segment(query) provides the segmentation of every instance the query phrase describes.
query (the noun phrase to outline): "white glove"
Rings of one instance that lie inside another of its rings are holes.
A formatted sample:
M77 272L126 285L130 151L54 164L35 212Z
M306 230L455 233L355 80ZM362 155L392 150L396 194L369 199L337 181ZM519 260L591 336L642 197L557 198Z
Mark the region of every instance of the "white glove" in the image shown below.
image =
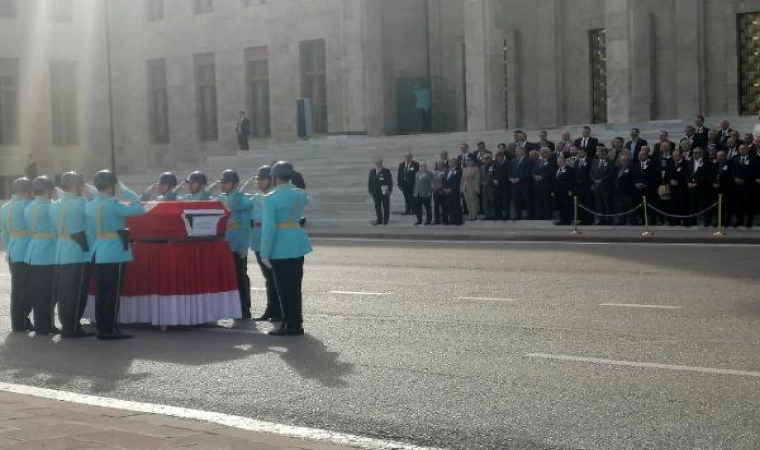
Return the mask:
M264 265L267 268L271 270L272 269L272 265L270 260L268 259L262 259L261 261L263 266Z
M216 187L218 186L218 182L214 182L213 184L209 185L205 191L209 193L213 192Z
M59 187L55 187L55 192L56 198L60 199L63 195L64 191Z

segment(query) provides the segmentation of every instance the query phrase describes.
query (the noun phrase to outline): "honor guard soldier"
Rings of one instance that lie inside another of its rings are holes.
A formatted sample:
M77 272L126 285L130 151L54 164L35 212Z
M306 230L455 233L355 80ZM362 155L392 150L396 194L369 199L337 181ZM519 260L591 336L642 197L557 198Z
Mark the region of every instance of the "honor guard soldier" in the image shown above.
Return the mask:
M26 261L29 265L29 299L31 300L34 319L34 330L37 335L47 335L57 333L53 321L54 300L53 295L53 285L56 254L56 231L50 215L51 200L55 192L53 182L45 176L34 178L32 185L32 190L35 197L33 202L26 208L24 216L26 221L29 225L30 240L27 251Z
M247 258L250 241L250 230L252 203L251 198L243 192L238 189L240 181L238 173L232 170L225 170L217 182L221 187L221 194L217 197L231 212L227 225L225 237L231 248L235 265L243 319L251 319L250 281L247 272Z
M266 194L270 192L272 187L271 170L270 166L262 166L258 171L255 178L258 186L261 192L253 195L252 200L253 204L252 217L251 249L254 251L256 258L265 281L267 301L266 308L261 316L255 319L257 321L281 321L282 315L279 298L276 287L272 270L263 264L260 257L263 212L264 199Z
M91 270L90 263L91 256L87 233L87 222L85 212L86 201L82 196L84 185L83 177L73 171L61 175L59 199L50 208L51 218L57 230L55 292L61 326L61 337L66 338L81 338L94 336L94 333L84 331L80 322L87 303Z
M206 189L207 184L207 177L202 171L193 171L184 182L188 185L189 194L185 195L183 199L190 201L194 200L199 201L206 200L210 200L211 196L209 192L210 189Z
M284 321L278 329L270 331L269 335L303 335L302 319L302 287L304 256L312 252L308 236L298 222L310 200L309 196L302 190L290 184L292 173L292 165L284 160L275 164L272 168L271 174L276 188L264 198L260 257L263 265L273 270L275 282L280 300Z
M26 260L29 238L28 226L25 217L25 210L31 202L32 194L32 181L27 178L18 178L13 183L13 195L11 200L0 209L0 228L11 276L11 297L10 302L11 328L13 332L33 331L33 326L28 317L31 307L31 298L28 294L28 277L29 267Z
M86 205L86 213L89 231L93 237L92 254L93 270L97 287L96 306L97 340L114 340L129 339L133 336L121 334L116 325L119 311L120 292L126 263L132 261L132 254L129 241L129 235L126 225L126 218L141 215L145 212L137 194L122 188L121 193L131 204L122 204L116 196L116 188L119 183L117 177L106 169L95 174L94 184L99 193L96 199Z
M174 201L178 200L178 194L174 191L177 187L178 183L177 177L171 172L166 172L161 174L157 182L150 187L140 198L141 201L146 202L151 200L155 191L157 190L157 194L156 201Z

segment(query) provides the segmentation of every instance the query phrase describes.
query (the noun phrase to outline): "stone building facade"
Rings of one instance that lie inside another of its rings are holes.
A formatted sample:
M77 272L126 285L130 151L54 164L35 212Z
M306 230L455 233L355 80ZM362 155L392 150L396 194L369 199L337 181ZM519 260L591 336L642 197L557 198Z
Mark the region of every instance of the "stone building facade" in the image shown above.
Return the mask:
M238 110L247 109L254 124L254 144L297 139L297 102L302 96L312 99L317 133L378 135L423 132L481 131L509 128L545 128L606 121L620 123L691 117L695 114L756 115L760 107L760 21L760 0L0 0L0 189L21 172L28 153L33 152L46 172L59 172L72 167L86 171L110 165L110 146L105 12L108 16L115 144L118 171L136 171L200 160L208 154L235 154L235 121Z

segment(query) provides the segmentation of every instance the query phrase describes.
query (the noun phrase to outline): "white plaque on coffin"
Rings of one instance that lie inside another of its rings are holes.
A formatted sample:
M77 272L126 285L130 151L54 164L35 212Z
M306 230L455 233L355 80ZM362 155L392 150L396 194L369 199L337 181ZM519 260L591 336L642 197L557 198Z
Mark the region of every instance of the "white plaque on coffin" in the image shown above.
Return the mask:
M182 215L183 220L186 228L188 237L197 237L216 236L219 221L225 214L224 210L217 209L215 210L186 210Z

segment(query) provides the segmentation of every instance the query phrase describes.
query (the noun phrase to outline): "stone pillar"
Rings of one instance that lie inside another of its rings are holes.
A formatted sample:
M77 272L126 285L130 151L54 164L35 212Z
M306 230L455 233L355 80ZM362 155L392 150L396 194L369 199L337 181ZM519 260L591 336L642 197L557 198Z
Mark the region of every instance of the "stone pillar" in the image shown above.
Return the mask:
M385 87L383 65L383 42L382 9L381 3L374 0L360 0L359 4L362 27L361 28L361 42L363 54L362 90L355 95L363 97L364 130L371 135L378 135L386 132L385 119Z
M704 7L703 0L675 0L675 18L674 25L677 29L676 35L676 65L673 69L677 74L676 80L677 98L677 111L680 119L690 119L700 113L708 113L703 110L705 103L705 98L702 87L704 83L704 47L703 43Z
M605 0L605 21L607 33L607 75L608 121L614 123L622 123L651 120L652 116L652 73L651 34L650 17L641 1L631 0Z
M560 20L559 11L561 7L559 2L555 0L544 0L540 2L536 1L536 15L542 29L534 35L540 39L539 50L537 56L541 69L535 74L540 92L537 93L538 124L545 128L553 128L561 125L560 118L560 112L563 105L561 99L563 95L559 76L562 72L559 64L561 43L557 41L559 35L557 26Z
M502 9L498 0L465 0L464 13L466 26L465 30L466 66L467 131L481 131L505 128L504 65L504 32L500 26Z

